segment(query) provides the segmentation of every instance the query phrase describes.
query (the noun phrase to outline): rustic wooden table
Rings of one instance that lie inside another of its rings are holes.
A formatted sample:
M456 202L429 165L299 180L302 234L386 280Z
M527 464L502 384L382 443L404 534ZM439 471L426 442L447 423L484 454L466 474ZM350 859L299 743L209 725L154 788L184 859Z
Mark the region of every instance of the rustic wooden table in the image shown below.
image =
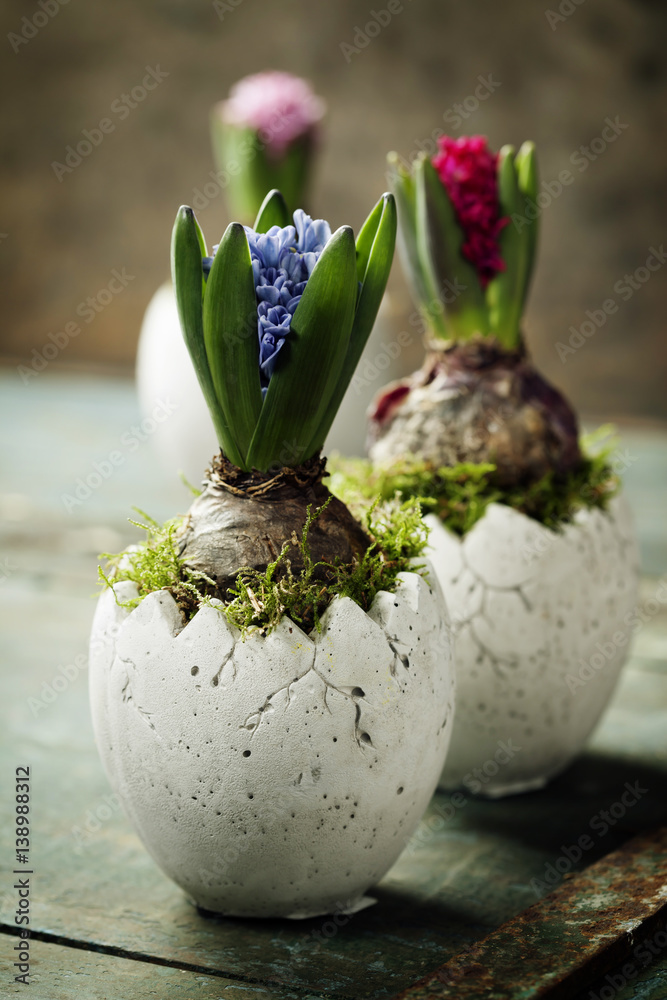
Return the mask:
M520 998L547 997L662 1000L667 996L667 836L664 829L667 801L667 605L655 597L667 592L667 433L637 430L624 432L627 492L637 517L644 573L640 609L645 619L611 706L580 759L545 791L493 803L464 796L464 805L448 810L449 796L439 795L401 858L374 893L378 904L350 918L296 922L208 919L199 914L151 861L111 794L94 746L87 699L86 661L98 551L120 549L137 534L124 520L133 502L160 519L188 506L188 495L177 479L167 483L150 449L150 428L142 425L130 382L43 374L24 386L14 371L6 371L1 380L0 584L3 660L1 676L3 825L0 849L1 997L18 995L25 987L17 982L19 880L30 878L30 995L41 1000L137 997L243 1000L395 997ZM30 862L17 862L14 825L15 771L30 767ZM574 862L563 853L590 829L591 820L620 801L627 782L638 789L636 805L612 809L609 823L597 823L592 845ZM97 469L100 483L86 496L76 483ZM115 450L122 458L108 475L107 457ZM447 963L446 969L419 987L414 984Z

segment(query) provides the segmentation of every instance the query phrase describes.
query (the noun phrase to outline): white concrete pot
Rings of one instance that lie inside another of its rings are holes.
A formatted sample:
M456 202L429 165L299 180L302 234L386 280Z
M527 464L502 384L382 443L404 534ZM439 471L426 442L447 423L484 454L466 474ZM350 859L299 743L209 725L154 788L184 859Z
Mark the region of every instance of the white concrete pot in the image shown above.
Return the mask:
M446 789L464 786L474 793L495 797L541 787L575 758L609 702L627 653L632 631L628 624L638 596L638 553L627 503L617 497L606 514L596 510L578 512L575 522L558 534L506 506L494 504L463 540L450 533L436 516L429 515L431 559L445 594L455 638L457 701L452 741L440 785Z
M435 789L450 739L454 692L450 634L438 581L401 573L395 595L380 591L367 615L349 598L335 598L323 616L322 631L308 636L287 618L269 635L250 634L244 642L215 607L203 607L185 627L172 597L165 591L153 592L131 614L117 606L110 590L101 595L93 626L90 665L91 704L97 743L110 780L136 830L160 867L201 907L224 914L247 917L305 917L334 912L349 912L369 903L363 894L385 874L412 835ZM136 593L133 583L116 584L120 599Z
M168 401L171 409L169 420L158 426L151 436L151 442L166 472L175 476L182 470L191 482L198 483L213 454L218 451L213 426L182 336L172 284L167 282L156 292L145 312L138 347L136 375L141 410L144 417L150 418L160 401ZM392 323L388 322L386 316L390 309L385 298L355 375L341 405L325 444L324 455L336 449L347 455L365 455L366 412L380 384L405 374L400 358L402 351L394 336Z

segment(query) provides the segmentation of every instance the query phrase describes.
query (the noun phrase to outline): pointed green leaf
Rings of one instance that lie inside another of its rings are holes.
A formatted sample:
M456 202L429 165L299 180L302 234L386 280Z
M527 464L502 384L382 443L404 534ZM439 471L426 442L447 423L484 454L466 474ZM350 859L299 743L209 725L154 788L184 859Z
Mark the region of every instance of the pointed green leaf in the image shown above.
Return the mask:
M476 270L463 256L464 235L447 192L430 160L424 156L418 160L415 168L416 194L417 245L424 273L427 277L432 311L445 311L447 335L463 341L477 333L484 334L488 333L488 316L482 290Z
M424 273L417 245L416 220L416 191L413 176L400 164L397 153L391 153L387 156L389 185L396 201L398 220L398 250L401 264L413 298L437 336L446 337L447 333L441 309L429 314L427 310L428 303L432 301L428 280Z
M340 227L329 240L312 273L292 320L290 332L281 350L276 369L271 379L255 434L248 455L248 464L261 470L280 465L297 466L312 456L311 443L331 403L348 347L357 297L357 284L354 238L350 227Z
M393 195L385 193L378 202L361 229L357 241L357 276L362 286L357 302L348 348L338 382L326 412L311 445L312 453L316 453L321 449L362 355L374 324L387 283L393 259L397 227L396 203Z
M218 110L214 108L211 118L211 137L221 188L224 192L233 218L250 226L258 213L267 193L273 189L281 190L290 213L304 206L314 149L313 134L306 133L289 144L283 156L277 157L270 154L266 144L254 129L235 126L224 122Z
M520 338L520 327L527 262L528 244L526 232L514 222L523 209L523 197L519 191L515 163L515 149L511 146L505 146L499 151L498 170L498 191L501 215L509 217L509 221L502 229L499 239L500 254L505 264L505 269L497 274L489 283L486 290L491 329L500 342L509 348L517 346Z
M261 144L255 131L227 125L223 120L218 108L214 108L211 115L211 138L214 156L220 180L220 191L224 193L232 218L250 226L258 211L265 194L276 184L268 182L264 176L257 176L256 161L260 151Z
M208 256L207 248L205 238L193 211L192 213L192 220L194 224L196 234L199 245L202 258ZM205 287L203 284L202 289L202 296Z
M306 208L308 203L308 189L315 146L315 140L312 133L306 132L300 137L291 142L282 158L275 160L267 151L262 154L266 164L266 179L264 192L276 188L282 192L290 215L298 208Z
M385 202L387 197L386 193L377 202L363 224L356 239L356 257L357 277L359 282L363 283L371 254L373 245L382 216L385 209Z
M257 307L249 245L241 223L231 223L227 228L215 255L207 283L203 306L203 322L206 353L216 394L236 446L236 457L227 456L236 464L245 469L247 452L257 424L262 406L259 370L259 352L257 330Z
M266 196L261 206L258 214L252 227L257 233L265 233L274 225L284 228L292 223L287 206L284 198L279 190L273 189Z
M519 189L523 197L523 219L527 236L527 264L523 296L524 304L526 299L535 263L539 230L539 213L536 209L539 186L539 181L537 160L534 142L526 141L520 148L515 161L517 172Z
M191 207L183 206L178 211L172 234L171 253L172 277L182 332L203 394L212 418L219 444L226 454L233 445L228 426L216 395L206 353L203 330L202 311L203 280L202 255L206 255L206 244Z

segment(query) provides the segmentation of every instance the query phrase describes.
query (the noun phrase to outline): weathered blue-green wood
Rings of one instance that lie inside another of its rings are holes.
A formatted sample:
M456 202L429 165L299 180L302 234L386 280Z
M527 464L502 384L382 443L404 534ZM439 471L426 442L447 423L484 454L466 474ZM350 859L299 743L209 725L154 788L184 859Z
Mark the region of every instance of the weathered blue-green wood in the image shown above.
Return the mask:
M664 1000L667 995L667 958L654 957L651 961L644 962L636 957L616 965L601 977L588 985L583 991L571 1000Z
M667 827L636 838L564 882L544 898L505 923L477 945L468 948L420 982L408 988L395 1000L541 1000L571 1000L574 990L588 984L600 971L607 972L613 963L624 962L627 976L648 940L666 942L665 923L667 919Z
M26 682L26 671L3 675L3 705L12 698L16 714L11 753L4 752L3 785L20 762L28 762L34 770L33 795L34 853L37 876L34 918L40 931L203 968L210 968L275 984L283 982L348 996L390 995L537 899L530 879L544 880L547 865L589 828L590 817L620 798L625 782L640 780L650 792L582 858L581 867L608 852L637 830L650 828L662 820L667 784L665 772L643 763L642 757L653 758L653 748L639 745L625 763L613 755L617 736L615 725L607 735L606 756L585 756L546 792L494 804L471 799L450 821L441 818L449 797L441 795L410 848L380 888L378 906L355 917L330 940L323 938L321 921L297 925L203 920L157 870L117 809L109 817L108 789L91 740L83 674L32 722L27 704L29 690L40 696L40 684ZM652 684L652 696L641 695L640 706L657 703L659 674L637 671L642 684ZM631 683L618 710L632 715ZM11 856L8 826L0 852L3 860ZM11 920L11 893L2 909L4 920ZM80 851L76 827L85 834L90 833ZM31 730L35 738L26 741L19 733ZM641 717L635 712L636 728L641 731ZM604 728L597 741L604 746ZM22 709L16 695L24 694Z
M33 803L35 878L33 929L41 934L170 963L238 983L238 989L263 989L278 1000L291 990L298 996L389 997L399 992L536 901L551 864L590 827L591 818L620 799L625 783L641 782L647 793L572 866L576 871L612 851L632 835L664 824L667 784L667 613L656 613L635 637L634 653L610 709L590 743L589 752L544 792L494 803L471 799L450 815L449 796L438 796L416 837L375 894L379 902L338 928L324 920L301 923L209 920L202 918L156 868L118 809L107 816L109 790L94 747L89 718L85 658L98 550L121 547L137 535L123 520L133 502L162 517L188 506L188 496L177 481L166 485L146 442L69 515L60 497L112 451L139 420L129 387L121 382L54 377L46 374L28 386L0 377L0 571L0 627L3 651L0 679L2 815L0 819L0 921L10 930L13 910L8 792L15 767L27 761L34 769ZM638 437L641 457L628 468L629 494L643 514L639 527L655 578L644 581L643 601L655 595L659 574L667 569L667 526L661 535L655 496L665 498L667 436L654 440ZM67 682L51 703L46 701L58 676ZM31 994L45 1000L52 995L38 986ZM75 828L90 834L82 847Z
M143 1000L152 996L158 1000L280 1000L312 1000L306 995L290 991L278 992L253 985L241 985L225 979L188 971L35 940L31 944L31 980L29 988L8 976L0 987L2 997L26 996L44 998L51 1000ZM1 941L3 960L7 957L5 946L11 947L16 941L12 937Z

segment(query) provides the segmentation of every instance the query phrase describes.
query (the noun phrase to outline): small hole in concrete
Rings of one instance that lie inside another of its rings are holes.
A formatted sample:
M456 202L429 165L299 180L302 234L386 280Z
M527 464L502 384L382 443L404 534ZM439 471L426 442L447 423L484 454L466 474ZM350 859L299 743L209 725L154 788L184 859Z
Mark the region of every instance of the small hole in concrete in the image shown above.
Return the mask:
M198 674L199 670L198 666L193 666L191 669L191 674L192 676L196 676Z

